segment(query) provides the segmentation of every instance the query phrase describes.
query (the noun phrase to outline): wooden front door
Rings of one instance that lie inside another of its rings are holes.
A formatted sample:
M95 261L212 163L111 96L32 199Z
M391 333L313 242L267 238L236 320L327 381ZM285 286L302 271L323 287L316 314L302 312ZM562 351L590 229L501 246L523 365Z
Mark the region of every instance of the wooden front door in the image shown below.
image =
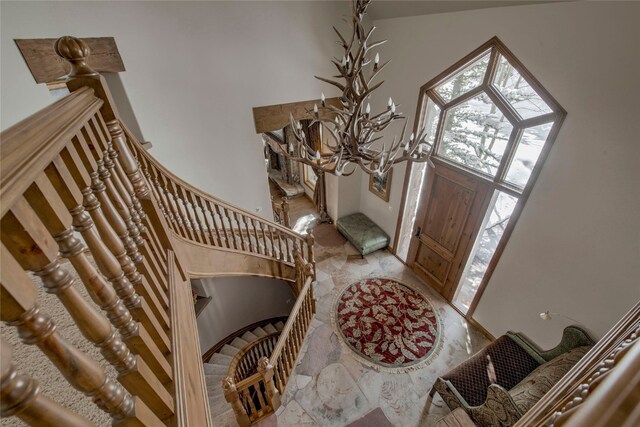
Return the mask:
M464 172L444 162L434 159L435 167L430 168L428 174L415 224L414 234L408 254L408 263L418 275L442 294L449 302L453 298L455 290L476 237L481 226L483 217L491 197L490 185L480 178Z

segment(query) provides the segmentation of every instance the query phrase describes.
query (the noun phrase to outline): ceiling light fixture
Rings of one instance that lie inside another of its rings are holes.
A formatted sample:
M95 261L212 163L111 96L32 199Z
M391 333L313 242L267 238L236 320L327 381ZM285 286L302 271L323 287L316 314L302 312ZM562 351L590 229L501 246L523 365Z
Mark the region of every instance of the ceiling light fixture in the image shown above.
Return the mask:
M373 83L374 80L389 61L380 64L380 54L376 52L372 61L370 57L373 50L387 41L370 41L375 27L365 31L362 21L371 0L352 0L352 35L348 40L333 26L344 52L341 58L332 60L339 73L334 80L319 77L315 77L336 87L343 92L340 98L341 109L326 103L324 93L321 97L320 106L314 104L313 111L309 111L313 118L311 123L319 123L329 136L323 149L317 150L308 139L300 122L291 116L291 125L295 137L295 141L287 141L287 146L282 146L282 154L291 159L308 165L319 171L339 175L351 175L359 165L367 174L385 174L394 164L405 161L421 162L429 161L432 147L426 141L426 132L424 127L419 130L416 135L412 134L405 140L407 120L398 110L398 105L390 97L384 112L374 113L370 104L372 93L385 82ZM402 131L399 138L395 136L390 144L382 143L383 133L394 122L403 122ZM351 163L355 167L351 170L346 169Z

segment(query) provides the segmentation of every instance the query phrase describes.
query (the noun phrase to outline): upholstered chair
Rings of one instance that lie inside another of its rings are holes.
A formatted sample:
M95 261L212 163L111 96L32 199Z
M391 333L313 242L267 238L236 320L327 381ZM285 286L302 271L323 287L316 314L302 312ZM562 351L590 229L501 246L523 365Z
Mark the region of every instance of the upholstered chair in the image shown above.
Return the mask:
M437 391L450 409L463 408L478 426L483 427L512 426L526 412L574 365L578 362L595 343L591 335L583 329L576 325L565 327L560 345L550 350L544 351L523 334L510 332L500 337L470 358L437 379L430 393L431 398Z

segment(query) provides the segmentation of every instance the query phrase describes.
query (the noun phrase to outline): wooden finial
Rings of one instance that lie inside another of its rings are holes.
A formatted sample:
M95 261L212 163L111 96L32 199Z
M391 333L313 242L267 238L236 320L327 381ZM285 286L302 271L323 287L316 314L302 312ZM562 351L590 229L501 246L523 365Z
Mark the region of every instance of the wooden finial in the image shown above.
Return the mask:
M87 44L81 39L70 36L63 36L56 41L54 45L54 50L58 56L70 63L71 67L71 71L68 75L69 77L84 76L92 76L99 74L86 64L86 61L90 54L90 50Z

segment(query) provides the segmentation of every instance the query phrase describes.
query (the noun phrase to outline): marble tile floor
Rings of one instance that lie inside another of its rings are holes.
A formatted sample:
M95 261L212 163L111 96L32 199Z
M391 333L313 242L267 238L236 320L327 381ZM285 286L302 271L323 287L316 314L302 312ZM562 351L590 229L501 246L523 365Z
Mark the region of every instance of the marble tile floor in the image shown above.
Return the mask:
M389 426L408 427L432 425L450 411L437 395L426 414L425 407L428 395L437 375L445 372L487 345L489 341L469 324L434 291L420 281L414 273L387 251L377 251L361 259L353 246L340 237L318 240L330 242L331 246L322 246L316 242L317 282L313 290L317 300L316 313L277 413L258 423L261 427L314 426L357 426L368 427ZM332 325L333 305L341 290L359 279L374 276L395 278L427 296L442 320L444 345L438 354L432 357L428 363L419 369L403 373L380 372L359 362L343 343Z

